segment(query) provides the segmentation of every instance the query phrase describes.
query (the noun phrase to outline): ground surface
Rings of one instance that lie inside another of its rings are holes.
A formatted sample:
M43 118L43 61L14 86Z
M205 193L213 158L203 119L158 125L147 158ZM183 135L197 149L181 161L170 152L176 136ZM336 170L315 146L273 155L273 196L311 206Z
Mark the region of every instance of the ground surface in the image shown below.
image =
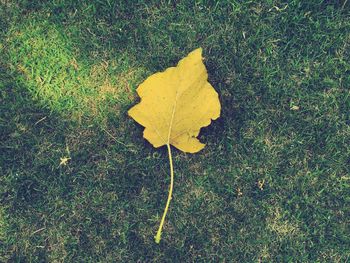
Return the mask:
M350 179L349 175L350 137L350 9L348 1L221 1L217 3L213 1L146 1L67 1L5 1L0 3L0 262L75 262L168 261L307 262L347 262L350 256ZM127 116L126 111L139 100L135 94L136 86L150 74L176 64L178 60L200 45L203 49L210 81L219 93L222 106L222 117L201 131L200 139L208 145L200 153L192 155L174 150L175 180L174 196L166 222L161 245L156 245L153 238L165 203L169 181L169 172L166 148L155 149L142 138L142 128ZM59 164L64 157L68 158L66 165Z

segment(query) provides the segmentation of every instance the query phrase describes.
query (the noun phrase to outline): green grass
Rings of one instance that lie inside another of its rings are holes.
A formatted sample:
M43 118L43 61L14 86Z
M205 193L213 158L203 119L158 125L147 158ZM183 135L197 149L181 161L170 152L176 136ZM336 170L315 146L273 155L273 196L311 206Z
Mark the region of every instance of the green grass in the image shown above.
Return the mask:
M28 1L1 1L0 9L0 262L123 262L132 261L217 262L346 262L350 256L350 192L349 164L350 152L350 8L348 1L195 1L71 1ZM178 60L200 45L203 49L210 81L221 96L222 117L201 131L200 139L208 145L200 153L192 155L174 150L175 183L173 200L165 223L161 244L155 244L153 239L165 204L170 177L166 149L155 149L142 138L142 128L127 116L126 111L138 101L135 92L136 86L150 74L176 64ZM62 157L71 157L67 166L59 166Z

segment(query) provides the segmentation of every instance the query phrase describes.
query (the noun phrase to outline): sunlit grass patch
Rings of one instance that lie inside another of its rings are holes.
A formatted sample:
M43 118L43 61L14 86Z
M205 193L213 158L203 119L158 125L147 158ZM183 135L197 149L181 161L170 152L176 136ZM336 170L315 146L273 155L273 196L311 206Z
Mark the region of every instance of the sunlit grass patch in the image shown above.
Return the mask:
M104 121L109 113L117 114L120 108L129 104L133 97L132 91L140 80L144 70L133 63L129 54L121 53L105 53L95 54L90 58L82 54L77 43L69 37L69 32L45 20L38 20L31 18L26 21L19 27L10 31L7 40L9 47L9 57L12 64L12 69L21 73L23 82L33 96L51 110L59 113L66 117L71 115L74 119L91 118ZM69 30L79 30L73 27Z

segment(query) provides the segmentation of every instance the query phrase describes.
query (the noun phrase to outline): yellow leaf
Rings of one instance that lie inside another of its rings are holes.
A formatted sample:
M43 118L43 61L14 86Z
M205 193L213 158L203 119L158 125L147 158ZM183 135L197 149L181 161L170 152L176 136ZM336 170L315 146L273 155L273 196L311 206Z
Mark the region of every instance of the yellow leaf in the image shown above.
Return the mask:
M69 159L70 161L70 158L68 157L62 157L64 158L60 158L60 166L66 166Z
M185 152L194 153L200 151L205 145L196 138L201 128L209 125L211 121L217 119L220 115L220 105L218 94L207 80L208 76L202 57L202 49L198 48L180 61L176 67L171 67L162 72L155 73L149 77L137 88L137 92L142 101L129 110L128 114L140 124L145 127L143 136L155 147L167 146L169 158L171 179L168 197L164 212L155 239L156 243L160 242L162 230L171 199L173 189L174 175L170 144L174 146L180 150Z
M217 119L220 114L220 104L217 92L207 80L208 76L205 66L202 60L202 49L198 48L181 60L176 67L171 67L162 72L155 73L149 77L137 88L137 92L141 99L141 102L129 110L128 114L140 124L145 127L144 136L154 147L160 147L164 145L170 144L182 151L192 153L200 151L205 145L200 142L197 137L201 128L209 125L211 121Z

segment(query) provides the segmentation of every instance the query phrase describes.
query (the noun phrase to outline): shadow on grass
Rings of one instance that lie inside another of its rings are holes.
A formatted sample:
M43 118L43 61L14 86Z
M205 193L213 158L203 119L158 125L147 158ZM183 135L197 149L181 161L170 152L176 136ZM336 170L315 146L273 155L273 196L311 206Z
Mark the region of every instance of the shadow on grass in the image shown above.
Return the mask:
M0 65L0 113L0 127L1 153L0 157L1 169L1 206L5 209L6 213L4 217L8 224L9 228L4 230L4 251L1 251L3 257L2 260L6 261L11 258L15 261L25 257L25 253L18 251L17 245L21 243L22 234L20 230L23 226L22 223L28 220L27 225L35 222L38 218L32 214L33 210L46 204L47 185L54 181L59 172L48 168L54 163L48 154L46 161L41 159L40 163L35 161L36 157L40 151L50 151L50 149L45 149L49 145L60 148L65 141L61 135L64 125L58 125L59 121L58 117L40 108L25 89L17 83L13 75L9 73L5 66Z
M1 210L0 235L1 239L0 256L1 261L49 261L58 259L65 255L70 259L87 259L93 255L104 258L104 254L122 259L133 252L134 237L126 235L136 231L137 204L143 185L152 184L156 181L142 171L142 166L132 165L125 155L132 159L145 158L148 153L141 153L136 147L130 149L126 146L118 144L104 132L96 127L82 127L73 121L63 119L60 115L46 110L28 93L27 89L17 82L17 78L3 66L0 69L0 174L0 198ZM60 165L60 160L65 157L70 158L67 165ZM119 140L126 136L126 133L120 135ZM158 166L153 160L152 165Z

